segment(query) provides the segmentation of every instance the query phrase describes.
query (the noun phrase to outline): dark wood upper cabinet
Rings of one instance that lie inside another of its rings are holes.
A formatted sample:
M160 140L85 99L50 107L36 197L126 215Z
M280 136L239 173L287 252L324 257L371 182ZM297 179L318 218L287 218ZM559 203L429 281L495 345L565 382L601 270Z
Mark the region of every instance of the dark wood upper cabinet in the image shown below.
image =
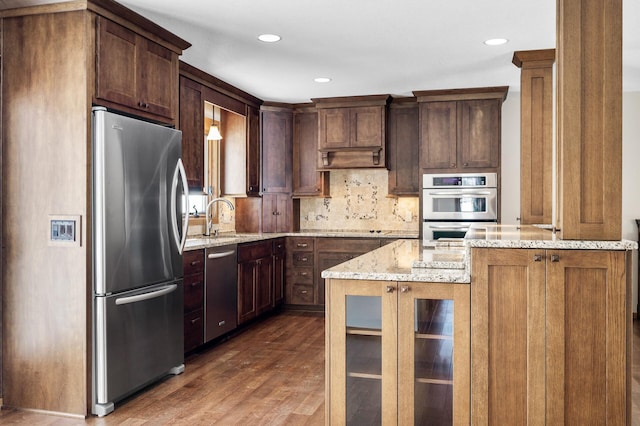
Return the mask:
M201 85L187 78L180 76L180 116L179 121L182 134L182 158L187 176L189 187L202 189L204 185L204 104L202 97L202 89Z
M313 108L304 108L306 109L294 112L293 131L293 197L307 197L328 196L329 188L329 177L328 172L317 171L318 151L317 153L318 135L318 112Z
M423 171L460 172L471 172L475 170L498 170L500 165L501 121L501 108L509 87L490 87L488 88L443 90L414 92L420 105L420 167Z
M258 196L260 193L260 177L261 155L260 132L260 116L259 109L255 107L247 105L247 196Z
M260 111L261 117L262 163L262 192L267 193L291 193L292 187L292 127L293 115L290 109L266 107Z
M176 88L178 84L178 54L114 22L102 17L97 17L96 99L114 104L127 112L136 113L175 125L178 101Z
M419 109L414 97L392 102L389 109L388 122L387 159L389 172L388 174L389 194L401 196L418 196L420 187L419 166Z
M318 150L320 157L318 169L361 168L386 167L386 125L387 105L390 99L389 95L366 96L312 99L318 110Z

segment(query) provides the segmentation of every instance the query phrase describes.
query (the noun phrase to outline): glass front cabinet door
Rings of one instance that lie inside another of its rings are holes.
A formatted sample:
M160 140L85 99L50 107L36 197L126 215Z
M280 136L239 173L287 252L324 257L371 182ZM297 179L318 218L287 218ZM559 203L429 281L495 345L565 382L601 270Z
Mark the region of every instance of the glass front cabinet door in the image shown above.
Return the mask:
M470 288L468 284L407 283L349 280L331 280L328 284L327 348L328 404L327 414L330 424L366 425L436 425L469 424L470 384Z

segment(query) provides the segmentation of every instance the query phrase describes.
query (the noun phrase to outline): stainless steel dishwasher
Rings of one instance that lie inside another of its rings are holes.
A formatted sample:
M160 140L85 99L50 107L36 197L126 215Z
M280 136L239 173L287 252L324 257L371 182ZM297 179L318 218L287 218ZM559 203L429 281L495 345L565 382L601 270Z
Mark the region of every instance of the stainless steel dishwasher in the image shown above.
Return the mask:
M230 331L237 327L237 244L206 248L205 283L205 343Z

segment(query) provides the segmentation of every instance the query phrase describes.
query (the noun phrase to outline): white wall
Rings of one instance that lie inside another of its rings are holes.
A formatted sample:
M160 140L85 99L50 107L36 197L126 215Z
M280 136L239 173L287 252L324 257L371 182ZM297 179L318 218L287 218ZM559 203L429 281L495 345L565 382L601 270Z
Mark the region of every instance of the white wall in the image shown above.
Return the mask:
M622 206L622 239L638 241L638 229L634 219L640 219L640 168L638 164L640 157L640 92L625 92L623 96L623 135ZM502 190L501 223L506 224L517 224L516 218L519 217L520 170L520 92L510 92L503 106L502 115ZM637 252L633 254L633 296L632 303L633 311L637 312L636 308L638 301Z

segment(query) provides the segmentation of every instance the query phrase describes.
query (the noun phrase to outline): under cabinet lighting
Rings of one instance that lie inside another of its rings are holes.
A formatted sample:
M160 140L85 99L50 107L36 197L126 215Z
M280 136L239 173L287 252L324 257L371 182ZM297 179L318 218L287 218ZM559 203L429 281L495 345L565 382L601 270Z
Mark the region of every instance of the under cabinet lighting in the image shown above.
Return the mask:
M332 81L332 79L327 77L318 77L314 79L315 82L320 83L327 83L331 81Z

